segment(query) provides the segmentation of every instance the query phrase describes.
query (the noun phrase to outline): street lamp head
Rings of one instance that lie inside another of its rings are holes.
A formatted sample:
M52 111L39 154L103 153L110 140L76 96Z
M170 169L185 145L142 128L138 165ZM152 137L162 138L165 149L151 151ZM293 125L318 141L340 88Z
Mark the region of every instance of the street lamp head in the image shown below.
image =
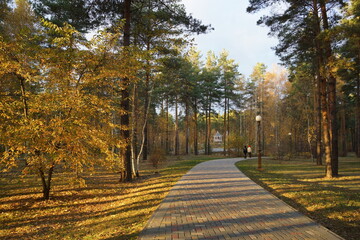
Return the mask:
M259 115L256 116L256 121L259 122L262 120L262 117Z

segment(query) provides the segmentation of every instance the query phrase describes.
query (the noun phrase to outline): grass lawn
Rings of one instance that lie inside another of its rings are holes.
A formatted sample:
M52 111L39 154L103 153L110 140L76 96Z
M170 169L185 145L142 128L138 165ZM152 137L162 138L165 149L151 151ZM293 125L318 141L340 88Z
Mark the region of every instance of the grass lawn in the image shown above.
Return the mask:
M257 159L248 160L236 163L240 170L253 180L292 206L338 234L348 240L360 240L360 158L340 158L339 163L339 171L340 177L335 179L324 179L324 166L316 166L312 161L302 160L282 161L267 159L263 159L263 171L256 170L257 164Z
M174 160L160 167L158 174L154 174L152 167L148 166L141 172L142 178L131 183L119 183L117 174L106 171L99 171L91 175L84 175L86 186L81 188L72 185L71 179L72 174L55 172L51 194L51 200L41 201L41 184L39 178L34 175L22 177L14 173L0 173L0 239L88 239L135 239L159 204L179 178L195 165L203 161L220 157L206 157L202 156L188 160Z

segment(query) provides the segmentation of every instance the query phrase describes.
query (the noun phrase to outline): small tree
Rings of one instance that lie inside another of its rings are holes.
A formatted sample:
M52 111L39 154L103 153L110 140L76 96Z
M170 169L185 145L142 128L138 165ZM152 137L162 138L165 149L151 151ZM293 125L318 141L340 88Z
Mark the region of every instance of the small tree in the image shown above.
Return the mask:
M150 157L150 161L151 161L153 166L156 170L156 174L158 171L158 167L160 162L162 162L166 160L166 153L164 149L159 146L155 146L151 152Z
M31 32L28 36L22 37L23 30L13 33L16 38L0 39L0 80L10 78L15 82L14 87L8 90L8 95L1 98L0 121L3 142L8 150L4 152L0 162L7 169L17 165L21 158L25 159L27 164L23 172L27 173L36 171L40 176L43 187L43 199L49 199L53 173L56 166L61 165L74 170L78 175L84 167L92 167L96 165L112 166L119 158L118 154L110 150L112 146L124 148L124 141L115 137L111 130L115 128L120 129L120 125L113 122L112 113L117 112L124 114L117 104L117 93L122 87L118 80L123 76L122 72L132 73L132 69L126 66L137 66L123 60L123 56L117 44L120 28L113 29L114 33L101 32L90 42L84 41L79 33L71 26L66 24L62 28L46 21L42 21L42 26Z

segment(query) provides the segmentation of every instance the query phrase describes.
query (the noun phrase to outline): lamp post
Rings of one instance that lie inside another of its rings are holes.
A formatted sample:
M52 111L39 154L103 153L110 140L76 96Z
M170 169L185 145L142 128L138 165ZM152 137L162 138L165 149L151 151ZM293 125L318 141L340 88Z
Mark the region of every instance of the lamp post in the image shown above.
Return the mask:
M259 115L257 115L255 121L256 119L256 121L258 125L257 129L258 147L258 170L261 170L262 169L261 162L261 138L260 133L261 123L262 117Z
M290 141L290 147L289 160L291 160L292 154L292 134L290 131L288 134Z

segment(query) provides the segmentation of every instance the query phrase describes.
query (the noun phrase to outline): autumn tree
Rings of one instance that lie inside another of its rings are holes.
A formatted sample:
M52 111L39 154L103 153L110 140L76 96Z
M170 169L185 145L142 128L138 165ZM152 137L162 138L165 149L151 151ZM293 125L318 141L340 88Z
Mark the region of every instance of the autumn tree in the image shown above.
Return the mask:
M337 11L331 11L331 9L339 5L343 1L319 1L315 0L311 3L288 0L284 6L287 9L282 13L275 13L270 16L265 16L260 19L259 24L263 23L270 27L272 34L277 36L281 42L276 48L276 52L288 66L295 66L305 60L304 57L308 56L310 51L315 71L314 72L317 76L321 102L322 126L323 139L325 148L326 172L326 177L336 177L338 173L338 148L336 102L336 78L333 71L334 61L335 60L331 43L328 33L338 21ZM281 1L275 0L271 1L257 0L251 0L248 9L249 12L254 12L260 9L279 4Z
M104 165L110 167L118 163L119 155L110 150L112 145L122 148L126 145L124 140L114 137L111 133L112 128L122 129L120 125L113 122L111 113L115 111L122 113L123 109L116 107L117 97L112 94L120 91L125 87L117 80L124 77L126 73L136 72L136 66L119 47L118 43L121 27L117 28L115 34L103 31L96 35L91 42L84 41L80 34L71 26L65 23L64 27L59 27L49 22L43 20L36 28L26 31L29 21L23 26L13 27L12 38L1 37L1 63L0 67L1 81L5 81L10 78L17 83L11 88L6 89L5 96L1 96L1 115L5 121L1 121L2 139L8 149L3 153L2 162L7 169L18 164L21 159L25 159L26 165L24 172L38 172L43 184L43 198L48 200L50 196L51 182L55 167L60 165L74 170L78 176L84 168L91 168L97 165ZM33 22L38 23L26 1L19 1L17 7L12 14L22 11L29 16L33 16ZM9 26L15 22L8 21Z

